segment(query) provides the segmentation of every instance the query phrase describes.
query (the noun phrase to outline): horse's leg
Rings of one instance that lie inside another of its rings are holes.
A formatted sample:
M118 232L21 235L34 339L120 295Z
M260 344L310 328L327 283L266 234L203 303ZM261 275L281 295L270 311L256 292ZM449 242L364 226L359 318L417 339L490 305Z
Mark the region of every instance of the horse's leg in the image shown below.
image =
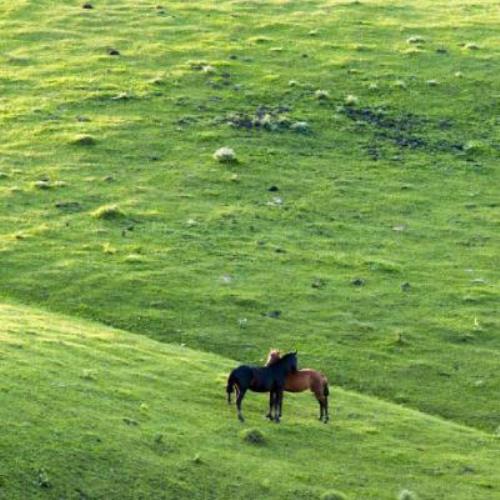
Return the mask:
M283 394L283 389L278 389L280 390L276 390L275 397L275 405L274 403L275 411L274 420L277 424L278 423L280 422L281 410Z
M238 394L236 402L238 415L238 419L242 422L244 422L244 418L243 416L241 407L242 403L246 390L247 389L240 388L240 390Z
M324 408L324 423L326 423L329 421L328 404L328 396L325 396L324 403L323 402Z
M320 408L320 415L319 420L321 421L323 420L324 410L324 404L322 400L317 396L315 397L317 398Z
M271 390L270 392L269 403L269 411L267 415L266 416L269 420L273 420L272 411L273 411L274 399L274 394Z

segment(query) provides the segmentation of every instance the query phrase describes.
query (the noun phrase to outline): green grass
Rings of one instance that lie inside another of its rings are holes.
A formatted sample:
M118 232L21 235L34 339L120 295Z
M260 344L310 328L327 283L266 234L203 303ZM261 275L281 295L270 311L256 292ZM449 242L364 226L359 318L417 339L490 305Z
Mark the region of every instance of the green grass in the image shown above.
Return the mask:
M248 422L242 426L236 419L235 407L225 403L224 384L228 371L236 363L222 357L177 346L161 344L141 336L29 308L2 304L0 330L0 405L2 463L0 479L2 498L313 498L333 489L344 493L347 498L394 499L403 488L416 492L420 498L493 499L498 492L500 477L498 469L498 439L486 433L348 391L333 388L333 419L330 426L317 422L317 403L307 394L286 397L282 426L265 421L266 396L250 394L243 405ZM253 428L264 435L264 443L255 444L246 437Z
M498 270L499 228L498 39L499 11L494 1L368 1L300 0L163 2L96 0L90 11L77 1L9 1L0 6L0 300L23 304L147 336L159 350L182 345L195 350L245 362L260 363L269 347L298 348L300 364L322 369L345 401L334 410L354 404L354 395L407 406L408 415L437 417L490 436L500 428L498 355L500 351ZM284 431L272 430L273 457L285 457L284 445L293 433L293 447L311 439L309 431L286 424ZM387 476L376 471L376 439L366 472L367 496L397 474L399 461L386 462ZM424 490L417 484L391 484L390 497L404 488L417 492L454 486L456 480L445 475ZM212 156L221 147L234 149L238 162L218 163ZM320 479L315 495L328 490L355 491ZM218 401L206 411L223 426L227 423ZM309 412L308 400L297 399L295 410ZM418 439L419 426L409 428L407 439ZM216 486L230 497L229 481ZM197 413L193 402L185 414ZM57 402L66 412L66 399ZM411 463L410 451L402 463Z

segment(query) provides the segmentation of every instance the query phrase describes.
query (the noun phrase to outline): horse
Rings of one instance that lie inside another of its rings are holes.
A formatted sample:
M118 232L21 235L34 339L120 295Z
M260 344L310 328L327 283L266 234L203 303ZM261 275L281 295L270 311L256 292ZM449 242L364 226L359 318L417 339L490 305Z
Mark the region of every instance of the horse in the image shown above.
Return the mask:
M236 401L238 418L242 423L244 420L241 407L243 399L247 390L258 392L270 392L268 419L273 420L272 413L274 408L274 421L279 424L282 411L283 392L285 384L285 378L289 374L297 371L297 351L285 354L285 355L269 366L262 367L242 365L232 370L228 378L226 389L228 403L231 403L231 395L236 387L237 397Z
M324 374L315 370L306 368L290 373L286 376L284 390L288 392L302 392L309 389L313 392L320 405L320 415L319 420L325 423L329 422L328 403L329 390L328 381ZM279 350L272 349L267 356L266 366L274 366L274 364L279 362L282 358Z

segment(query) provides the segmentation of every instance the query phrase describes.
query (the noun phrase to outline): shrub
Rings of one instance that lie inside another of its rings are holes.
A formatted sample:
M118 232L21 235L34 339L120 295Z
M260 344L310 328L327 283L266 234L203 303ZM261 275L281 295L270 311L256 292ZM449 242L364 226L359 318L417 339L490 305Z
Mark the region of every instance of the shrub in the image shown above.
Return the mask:
M245 429L241 434L242 439L244 442L252 444L261 445L265 444L266 440L264 435L260 430L256 429Z

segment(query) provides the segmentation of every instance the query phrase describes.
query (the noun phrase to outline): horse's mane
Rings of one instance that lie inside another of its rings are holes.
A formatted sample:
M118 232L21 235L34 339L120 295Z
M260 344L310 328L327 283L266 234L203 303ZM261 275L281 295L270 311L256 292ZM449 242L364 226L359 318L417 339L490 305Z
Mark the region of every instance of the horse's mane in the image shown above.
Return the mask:
M269 351L265 366L270 366L275 364L281 360L281 354L279 350L274 348Z

